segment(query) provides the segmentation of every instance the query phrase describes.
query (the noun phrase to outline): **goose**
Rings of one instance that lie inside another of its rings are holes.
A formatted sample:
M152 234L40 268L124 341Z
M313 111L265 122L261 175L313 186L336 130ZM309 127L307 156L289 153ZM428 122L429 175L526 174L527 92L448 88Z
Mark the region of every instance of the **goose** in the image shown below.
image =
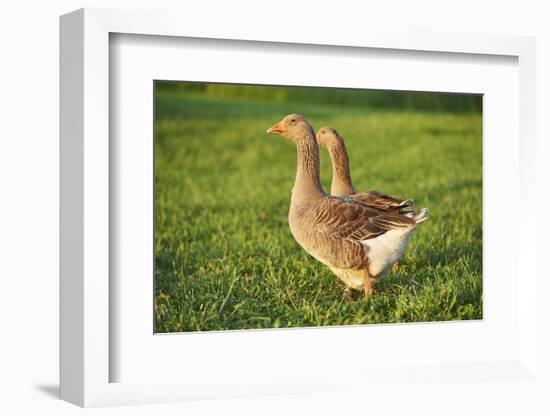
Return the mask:
M412 216L403 215L396 211L374 207L348 197L329 195L323 191L320 181L320 170L319 147L313 128L306 118L298 114L290 114L268 129L267 133L284 137L295 143L297 154L297 165L295 181L292 191L288 219L290 231L296 241L306 252L329 268L345 284L344 297L348 300L352 300L352 289L363 291L365 299L372 295L374 282L386 272L400 257L417 225L427 218L427 211L422 211Z
M319 129L316 135L319 145L327 149L332 165L332 172L331 195L338 196L348 196L353 199L381 209L387 209L405 213L412 210L415 202L411 199L403 200L374 191L358 193L353 185L350 173L349 159L343 138L334 128L326 126ZM413 216L417 213L408 213Z

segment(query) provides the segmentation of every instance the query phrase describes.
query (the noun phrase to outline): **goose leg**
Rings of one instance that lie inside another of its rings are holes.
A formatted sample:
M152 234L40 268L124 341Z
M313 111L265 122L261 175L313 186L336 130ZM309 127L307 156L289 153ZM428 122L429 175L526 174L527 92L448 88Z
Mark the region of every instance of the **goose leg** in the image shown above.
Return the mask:
M373 286L375 281L375 279L369 277L365 279L363 286L364 294L364 298L367 299L373 295L374 294L374 290Z
M344 292L343 296L345 301L349 302L353 301L353 298L352 291L351 287L347 286L345 287L343 294Z

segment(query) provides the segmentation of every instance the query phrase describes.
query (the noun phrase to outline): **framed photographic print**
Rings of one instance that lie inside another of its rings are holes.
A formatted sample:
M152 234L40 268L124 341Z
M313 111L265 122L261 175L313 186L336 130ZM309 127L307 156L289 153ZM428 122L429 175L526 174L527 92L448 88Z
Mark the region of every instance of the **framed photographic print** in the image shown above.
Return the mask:
M154 81L155 116L155 196L155 333L254 329L482 319L482 96L478 94L459 94L185 82ZM287 120L302 120L303 126L319 125L314 135L320 146L328 150L319 172L302 173L301 166L318 162L324 154L311 155L298 163L298 178L294 178L296 151L307 145L262 137L276 114L291 114ZM427 208L431 201L438 207L437 226L420 227L430 217ZM302 248L302 244L318 257L328 257L329 267L322 267ZM306 210L296 221L294 233L289 228L294 210ZM347 270L338 270L339 257L350 263ZM376 191L358 192L355 188L383 190L390 196ZM323 184L309 190L309 180ZM353 251L359 247L355 241L363 241L364 250ZM338 230L344 228L350 232L341 237ZM292 115L296 108L306 116ZM308 228L300 234L300 226Z
M535 279L532 244L533 223L529 215L529 171L532 167L534 133L529 118L534 107L534 41L530 38L473 34L440 34L364 31L357 35L292 31L280 33L268 25L242 36L221 25L207 30L196 22L182 26L177 15L86 9L61 17L61 397L82 407L363 389L383 394L388 385L403 390L418 382L428 390L436 383L464 383L463 389L485 389L488 396L497 394L491 383L535 383ZM518 224L512 245L506 224L513 211ZM440 397L454 397L450 389Z

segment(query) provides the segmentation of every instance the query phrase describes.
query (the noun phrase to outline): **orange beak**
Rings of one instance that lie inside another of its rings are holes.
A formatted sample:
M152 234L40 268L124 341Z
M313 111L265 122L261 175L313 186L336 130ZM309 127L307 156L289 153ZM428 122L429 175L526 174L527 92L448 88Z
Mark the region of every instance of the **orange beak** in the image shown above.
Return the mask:
M284 127L283 121L280 122L267 129L267 133L271 134L275 134L282 135L285 131L286 130Z

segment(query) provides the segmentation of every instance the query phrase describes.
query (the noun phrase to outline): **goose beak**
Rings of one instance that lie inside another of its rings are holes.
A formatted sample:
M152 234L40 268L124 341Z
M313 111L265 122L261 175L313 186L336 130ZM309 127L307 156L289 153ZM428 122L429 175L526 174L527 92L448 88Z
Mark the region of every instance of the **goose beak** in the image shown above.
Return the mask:
M282 135L283 132L284 134L285 129L282 121L278 123L267 129L267 133L269 134L273 134Z

